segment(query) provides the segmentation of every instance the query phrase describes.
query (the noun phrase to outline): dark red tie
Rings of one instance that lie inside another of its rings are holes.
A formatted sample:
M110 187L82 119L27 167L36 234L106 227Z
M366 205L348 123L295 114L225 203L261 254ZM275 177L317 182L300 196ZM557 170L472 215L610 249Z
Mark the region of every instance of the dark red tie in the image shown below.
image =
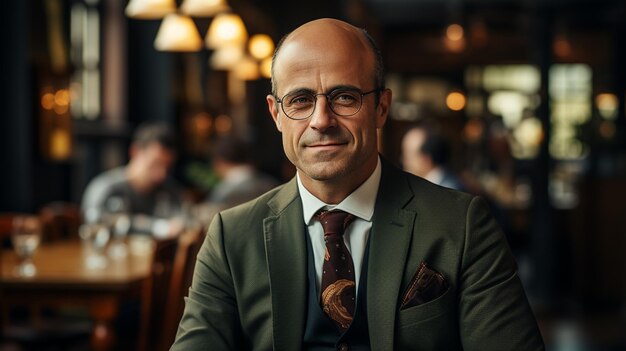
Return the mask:
M339 210L333 211L321 211L314 217L322 223L326 249L322 269L321 296L321 306L326 315L333 320L343 333L348 328L352 321L355 308L356 289L354 267L352 258L343 240L344 231L355 218L353 215Z

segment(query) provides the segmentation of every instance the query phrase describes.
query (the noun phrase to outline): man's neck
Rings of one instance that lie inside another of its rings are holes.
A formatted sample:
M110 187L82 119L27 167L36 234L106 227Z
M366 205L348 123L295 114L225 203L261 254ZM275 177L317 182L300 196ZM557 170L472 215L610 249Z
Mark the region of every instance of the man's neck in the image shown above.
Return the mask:
M132 163L130 163L126 166L125 173L126 177L129 184L133 191L137 192L138 193L142 193L149 192L142 186L142 182L140 181L138 173L136 169L134 168Z

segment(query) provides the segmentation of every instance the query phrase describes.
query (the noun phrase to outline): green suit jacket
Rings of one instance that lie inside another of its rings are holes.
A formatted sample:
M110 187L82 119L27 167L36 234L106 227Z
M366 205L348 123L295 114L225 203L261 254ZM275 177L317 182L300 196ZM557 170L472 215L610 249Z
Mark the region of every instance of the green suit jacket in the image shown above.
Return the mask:
M372 350L543 350L543 342L516 271L516 265L505 239L481 198L433 185L422 179L403 172L383 162L382 176L372 221L367 275L367 317ZM296 178L252 201L216 215L198 256L193 279L173 350L300 350L303 337L307 299L307 237ZM445 276L449 284L448 290L439 297L421 305L400 309L400 299L422 260Z

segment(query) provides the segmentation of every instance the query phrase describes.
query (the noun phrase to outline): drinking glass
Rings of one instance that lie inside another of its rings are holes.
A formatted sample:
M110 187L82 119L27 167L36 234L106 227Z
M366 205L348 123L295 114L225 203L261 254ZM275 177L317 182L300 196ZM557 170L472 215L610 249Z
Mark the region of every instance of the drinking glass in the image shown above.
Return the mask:
M113 233L114 237L113 241L109 247L108 252L109 256L114 259L119 259L124 258L128 256L128 248L125 240L131 227L130 215L122 213L115 216L113 223Z
M113 240L108 250L108 255L114 259L121 259L127 257L128 253L128 248L126 243L126 239L131 227L131 218L129 208L129 201L123 196L113 196L108 199L106 203L108 223L113 234Z
M12 225L12 244L16 254L20 261L14 272L17 276L26 277L31 277L37 274L37 269L33 262L32 258L41 240L41 227L36 217L19 216L14 218Z
M86 261L85 262L88 269L100 269L105 268L108 264L108 260L104 252L105 249L110 237L110 231L107 226L99 223L83 223L79 229L79 235L85 244Z

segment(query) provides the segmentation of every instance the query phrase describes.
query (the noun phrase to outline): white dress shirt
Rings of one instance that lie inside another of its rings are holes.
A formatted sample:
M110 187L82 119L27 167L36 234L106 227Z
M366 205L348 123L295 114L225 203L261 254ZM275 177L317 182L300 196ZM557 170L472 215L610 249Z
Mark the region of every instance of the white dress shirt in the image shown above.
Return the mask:
M302 184L299 173L297 176L297 183L303 207L303 218L308 230L313 250L316 274L317 289L319 292L322 276L322 268L325 250L324 233L321 223L312 217L321 209L330 210L342 210L356 216L355 220L351 223L344 234L344 241L351 254L354 263L356 288L358 293L359 282L363 259L369 235L372 225L372 219L381 176L381 162L379 157L375 170L366 181L349 195L340 204L326 204L308 191Z

